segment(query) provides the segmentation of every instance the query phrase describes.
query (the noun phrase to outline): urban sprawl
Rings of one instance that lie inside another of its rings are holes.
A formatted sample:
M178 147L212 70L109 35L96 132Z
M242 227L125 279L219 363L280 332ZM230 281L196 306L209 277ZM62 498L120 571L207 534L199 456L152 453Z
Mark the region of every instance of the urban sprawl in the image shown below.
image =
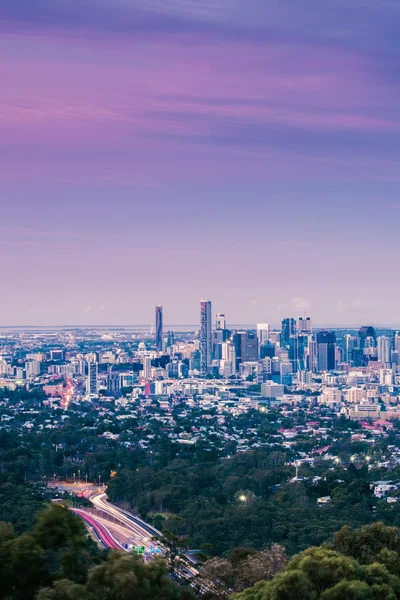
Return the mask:
M400 369L399 365L400 333L389 329L378 329L370 325L355 329L313 329L311 317L284 318L279 329L262 322L252 329L241 330L228 325L224 314L213 315L211 302L200 302L199 329L185 332L165 331L163 324L163 306L156 306L154 326L146 333L132 327L92 327L20 330L3 328L0 339L0 428L21 436L29 432L59 429L74 415L95 415L89 428L111 443L147 451L165 437L179 448L201 447L227 458L239 452L264 446L274 446L288 452L296 468L304 464L312 465L315 460L341 461L333 452L339 419L358 424L347 430L352 442L365 442L371 450L346 460L367 463L373 460L375 467L392 467L400 463L400 450L396 444L378 446L394 429L394 425L400 416ZM8 402L7 392L41 390L43 397L40 407ZM265 428L256 419L254 428L239 417L252 412L262 417L274 414ZM379 480L376 484L377 495L386 495L391 489L391 482L379 485ZM92 476L74 472L74 464L62 477Z

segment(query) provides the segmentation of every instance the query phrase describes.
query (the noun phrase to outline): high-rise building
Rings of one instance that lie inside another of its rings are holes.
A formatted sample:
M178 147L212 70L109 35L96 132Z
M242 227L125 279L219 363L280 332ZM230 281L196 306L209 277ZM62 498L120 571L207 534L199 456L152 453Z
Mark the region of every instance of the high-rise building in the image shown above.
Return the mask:
M143 375L144 379L150 379L151 375L151 359L149 356L145 356L143 359Z
M159 305L155 308L156 331L156 335L155 342L156 348L158 352L162 352L163 348L163 307Z
M276 344L273 343L269 341L260 346L260 359L268 358L272 358L275 356L276 348Z
M200 322L201 326L200 331L200 372L202 376L207 375L209 365L211 364L212 358L212 308L211 301L202 301L200 304Z
M396 351L400 353L400 333L398 332L396 332L394 336L394 351Z
M39 375L40 375L41 369L41 362L34 360L28 360L30 361L26 361L25 366L26 374L26 378L29 379L33 378Z
M312 333L312 327L311 318L309 317L299 317L297 325L297 329L298 333L301 333L308 334Z
M307 368L310 372L315 373L318 371L318 361L317 346L317 342L311 337L309 337L308 349L307 354Z
M286 318L282 320L281 341L281 348L287 348L290 343L290 337L295 334L296 330L296 322L294 318Z
M86 388L86 393L89 395L96 395L98 391L98 363L94 361L87 362L88 368Z
M269 324L265 323L260 323L258 324L257 325L257 334L259 347L260 349L261 345L269 341L269 334L270 328Z
M306 366L306 358L309 342L309 335L300 335L297 334L290 337L289 344L289 358L292 364L293 372L297 372L299 370L305 370Z
M219 330L225 330L226 328L226 321L225 314L218 313L216 316L216 329Z
M329 371L335 369L335 353L336 335L334 331L319 331L317 334L317 348L318 370L321 371Z
M386 365L390 364L391 352L391 346L390 339L385 336L378 336L377 340L378 360Z
M246 332L241 335L241 358L242 362L249 362L258 360L258 340L256 334L250 332Z
M366 340L367 338L371 338L376 339L376 334L375 329L371 326L365 326L361 327L358 333L359 341L359 347L364 350Z
M344 361L345 363L349 363L353 361L353 349L357 347L357 342L358 342L357 338L349 334L346 334L344 338Z
M222 360L222 344L228 340L230 336L230 332L226 328L226 319L224 314L218 313L216 316L216 328L212 334L212 346L213 356L214 360Z
M258 339L255 333L245 331L240 332L236 332L233 336L233 342L235 349L237 369L239 366L242 362L252 362L258 360Z

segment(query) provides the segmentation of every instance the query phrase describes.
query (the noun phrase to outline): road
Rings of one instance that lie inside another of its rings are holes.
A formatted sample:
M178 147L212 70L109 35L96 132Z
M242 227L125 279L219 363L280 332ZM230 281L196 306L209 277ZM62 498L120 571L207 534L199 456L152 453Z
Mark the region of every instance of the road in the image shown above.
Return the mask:
M162 533L152 526L126 511L115 506L107 501L107 496L103 491L92 495L90 500L94 506L99 512L99 516L103 514L116 520L129 532L129 536L133 541L135 546L144 546L148 550L157 545L157 540L152 539L162 537Z
M140 546L145 548L145 554L149 557L156 547L161 554L165 554L167 550L160 540L163 536L161 532L135 515L108 502L106 493L101 490L90 492L87 496L95 508L94 513L83 510L74 509L94 530L104 546L121 550L129 550L134 546ZM178 558L175 568L175 572L178 576L191 582L196 581L202 591L215 591L214 583L200 578L199 572L190 556L183 555Z
M84 511L79 509L72 509L74 513L80 516L93 530L96 536L104 547L111 549L116 549L121 550L122 546L115 541L106 526L97 519L93 518L91 515Z

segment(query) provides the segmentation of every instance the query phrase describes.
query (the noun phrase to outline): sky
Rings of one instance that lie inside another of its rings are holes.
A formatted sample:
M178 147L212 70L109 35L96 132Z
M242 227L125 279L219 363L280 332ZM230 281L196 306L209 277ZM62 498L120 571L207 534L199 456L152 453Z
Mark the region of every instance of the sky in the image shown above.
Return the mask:
M278 322L284 317L310 315L316 325L400 325L399 228L400 192L400 2L394 0L166 0L0 0L0 238L1 264L0 325L151 324L156 303L164 306L164 321L169 324L197 324L200 299L212 300L214 312L226 312L228 323Z

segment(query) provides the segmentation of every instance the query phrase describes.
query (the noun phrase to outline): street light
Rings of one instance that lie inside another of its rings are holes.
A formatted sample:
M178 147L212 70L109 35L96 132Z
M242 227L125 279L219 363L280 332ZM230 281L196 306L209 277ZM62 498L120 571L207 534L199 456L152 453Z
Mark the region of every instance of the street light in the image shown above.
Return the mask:
M352 463L354 463L356 459L356 458L354 455L350 457L351 464Z
M242 502L246 502L247 501L247 497L243 494L239 496L239 500Z

